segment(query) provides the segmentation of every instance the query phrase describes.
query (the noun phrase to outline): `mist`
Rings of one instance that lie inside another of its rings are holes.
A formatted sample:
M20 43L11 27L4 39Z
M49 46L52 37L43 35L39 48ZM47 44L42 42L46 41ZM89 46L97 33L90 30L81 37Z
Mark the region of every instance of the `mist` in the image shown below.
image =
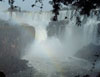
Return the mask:
M25 40L27 41L26 45L20 49L22 50L20 58L23 60L27 60L28 61L27 65L30 67L34 67L37 70L42 73L46 73L47 75L47 77L54 77L51 75L56 75L54 74L58 72L62 73L66 70L68 71L69 69L73 72L74 71L75 72L76 68L78 73L81 73L80 71L82 68L82 72L84 70L82 73L86 73L84 72L90 70L92 66L91 61L88 60L80 57L75 56L75 55L86 47L93 44L94 45L99 46L100 44L99 40L100 41L98 33L98 24L100 23L98 18L96 17L99 17L92 14L94 13L91 13L90 17L85 16L81 16L78 11L69 10L67 11L61 11L59 17L58 21L53 22L51 19L52 19L53 15L51 12L25 12L27 13L21 12L23 13L17 12L13 12L12 17L10 17L9 13L2 13L0 15L1 19L3 15L4 14L8 15L6 17L6 21L9 21L10 24L14 24L14 26L24 26L24 27L28 26L34 28L32 31L31 29L32 33L29 29L26 33L28 35L29 33L31 37L31 42L27 42L30 41L29 39ZM81 26L79 26L75 23L77 22L76 19L78 16L81 20ZM27 37L23 31L21 31L23 39ZM61 74L60 73L59 77L65 76ZM67 19L63 19L65 18L66 15L67 17ZM88 51L91 49L87 48ZM100 64L97 64L97 68L98 66ZM74 15L75 13L76 15L76 16ZM32 34L33 31L34 34ZM33 41L32 39L33 37ZM60 24L61 23L63 24Z

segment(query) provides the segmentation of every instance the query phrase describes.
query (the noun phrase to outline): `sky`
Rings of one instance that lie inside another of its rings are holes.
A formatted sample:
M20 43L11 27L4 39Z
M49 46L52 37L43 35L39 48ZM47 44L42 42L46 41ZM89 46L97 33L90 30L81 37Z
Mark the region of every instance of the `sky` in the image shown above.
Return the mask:
M19 6L20 6L22 10L33 11L40 11L40 9L41 8L37 7L32 8L31 5L36 1L34 0L25 0L24 2L21 0L15 0L15 1L14 5ZM44 11L48 11L52 9L52 7L49 3L50 0L43 0L43 5L44 3L43 10ZM0 2L0 10L5 10L9 7L8 2L8 0L4 0L3 2ZM37 5L39 6L41 4L38 3Z

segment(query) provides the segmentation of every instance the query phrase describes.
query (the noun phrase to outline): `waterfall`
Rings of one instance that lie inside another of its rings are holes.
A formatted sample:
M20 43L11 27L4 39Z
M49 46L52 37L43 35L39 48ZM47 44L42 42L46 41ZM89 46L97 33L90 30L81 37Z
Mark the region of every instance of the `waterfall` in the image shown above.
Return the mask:
M75 10L69 10L65 11L61 11L59 16L58 17L58 21L54 22L51 21L51 19L54 15L50 12L34 12L18 13L14 12L12 16L13 21L16 21L16 23L21 24L29 24L29 25L34 27L35 29L35 39L29 46L25 48L27 50L25 54L23 54L22 59L25 59L29 61L29 65L33 66L34 67L40 71L48 73L56 71L61 71L62 69L62 62L68 60L69 55L70 56L73 57L73 56L78 50L87 45L92 43L95 44L99 44L97 41L99 40L97 36L98 28L99 20L97 20L97 16L92 16L92 14L89 16L91 17L81 16L78 11L77 13ZM79 17L81 22L81 26L79 26L75 23L77 23L77 17ZM49 32L52 36L49 37ZM64 19L66 15L67 19ZM8 17L10 17L9 14L8 15L7 13ZM51 25L49 24L52 23ZM58 24L61 23L63 24ZM58 36L60 37L57 37Z
M36 33L35 36L35 40L42 41L47 39L47 32L45 28L41 27L36 27L38 28L35 28Z
M98 23L96 19L95 18L93 19L91 18L87 20L86 24L84 24L84 26L83 33L84 33L83 37L85 42L87 42L87 44L91 43L96 44L97 42L96 43L97 39L97 35Z

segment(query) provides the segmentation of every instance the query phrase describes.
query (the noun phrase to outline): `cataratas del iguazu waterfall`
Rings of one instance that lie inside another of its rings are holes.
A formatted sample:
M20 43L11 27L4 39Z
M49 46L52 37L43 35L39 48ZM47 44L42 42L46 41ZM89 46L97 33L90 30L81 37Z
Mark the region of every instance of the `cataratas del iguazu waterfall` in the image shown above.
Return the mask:
M100 10L97 10L96 16L94 10L92 11L91 12L90 16L88 17L85 15L80 15L79 12L73 9L69 9L65 10L62 10L61 9L60 14L58 17L58 21L53 21L51 20L54 15L51 11L35 12L13 12L11 17L10 12L1 12L0 15L0 31L2 34L4 30L6 31L5 34L5 35L9 34L7 38L8 38L9 42L14 39L16 39L15 42L17 42L18 46L17 46L13 44L11 45L11 49L15 49L13 48L20 50L18 53L17 57L21 59L22 60L28 61L27 64L28 67L36 71L32 71L29 69L17 72L17 73L12 74L8 74L8 77L73 77L78 74L84 75L83 74L91 73L90 71L92 67L92 63L96 57L92 56L96 53L100 53ZM100 61L99 59L94 70L95 73L100 72ZM80 21L80 25L78 24L77 24L77 18L79 18L81 22ZM15 38L16 33L19 33L19 40L16 35L16 37ZM7 41L8 40L4 39L3 43L4 45ZM9 33L10 33L9 29L13 30L10 35ZM2 41L4 36L1 36L0 38ZM11 52L15 56L14 52L15 51ZM4 16L7 18L3 19L3 17ZM28 76L28 75L32 75L33 76ZM66 19L64 18L67 17ZM19 49L18 48L16 47L19 47ZM8 23L8 27L7 25ZM20 52L20 56L19 54Z

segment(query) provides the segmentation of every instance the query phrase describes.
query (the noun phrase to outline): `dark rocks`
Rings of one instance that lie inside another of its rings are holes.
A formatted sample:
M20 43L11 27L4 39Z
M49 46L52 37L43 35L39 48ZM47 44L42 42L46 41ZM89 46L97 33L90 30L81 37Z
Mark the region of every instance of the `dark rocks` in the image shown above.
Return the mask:
M100 22L98 25L98 36L100 36Z
M8 77L18 77L20 76L16 76L16 75L17 74L21 71L32 70L33 69L32 67L28 67L27 65L28 61L20 59L22 58L20 57L24 54L24 50L28 44L29 44L33 41L35 36L35 32L34 27L28 26L22 26L18 24L13 23L9 21L0 20L0 71L3 71L7 76ZM15 75L15 76L12 75L15 74ZM31 76L26 76L29 77ZM30 72L32 71L28 71ZM8 76L9 75L11 76Z
M29 26L20 26L16 24L11 24L6 21L2 21L0 24L0 54L1 52L0 56L6 55L19 56L21 55L23 49L30 43L34 40L35 35L35 31L33 27Z
M63 20L61 21L56 21L50 22L48 27L47 28L49 38L50 37L55 36L59 38L63 38L62 37L64 34L66 25L68 22L66 19L65 21Z
M0 77L6 77L4 73L0 71Z
M97 57L94 55L100 55L100 45L98 45L90 44L86 46L80 50L75 54L76 57L85 59L89 61L94 61Z

